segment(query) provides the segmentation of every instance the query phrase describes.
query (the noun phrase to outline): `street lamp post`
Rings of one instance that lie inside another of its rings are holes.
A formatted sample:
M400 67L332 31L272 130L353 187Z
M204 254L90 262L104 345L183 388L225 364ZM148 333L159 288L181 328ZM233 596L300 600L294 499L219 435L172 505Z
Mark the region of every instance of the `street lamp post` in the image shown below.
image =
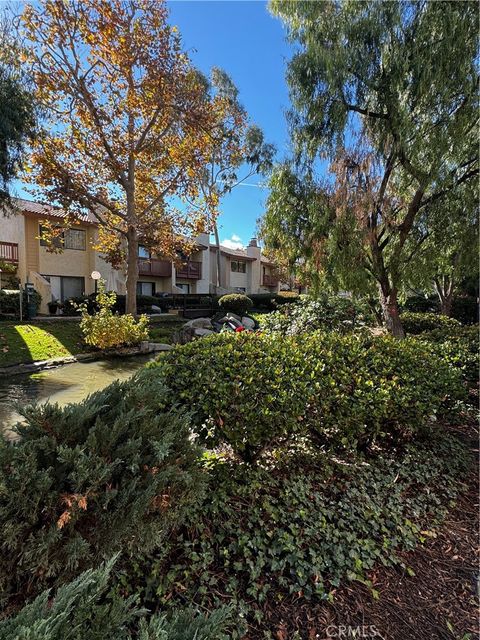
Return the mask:
M91 276L91 277L94 281L94 290L95 296L97 293L98 285L98 281L101 277L101 276L100 272L96 271L92 271Z

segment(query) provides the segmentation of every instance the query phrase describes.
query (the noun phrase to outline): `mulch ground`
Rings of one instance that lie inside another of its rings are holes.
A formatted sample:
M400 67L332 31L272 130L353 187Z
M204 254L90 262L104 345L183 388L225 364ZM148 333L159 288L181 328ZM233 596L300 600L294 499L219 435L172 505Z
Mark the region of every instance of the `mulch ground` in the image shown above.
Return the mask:
M345 640L351 638L397 640L473 640L479 637L478 608L479 573L478 566L478 529L479 497L477 468L468 477L468 487L437 532L437 537L429 540L415 551L403 554L405 565L414 570L414 575L410 575L400 568L378 568L368 576L379 593L379 599L374 599L369 589L358 583L351 583L338 589L333 603L315 605L302 599L292 600L266 614L267 618L262 626L276 640L324 640L334 638ZM471 424L457 430L472 446L472 454L478 459L478 430ZM246 637L253 640L266 636L255 633Z

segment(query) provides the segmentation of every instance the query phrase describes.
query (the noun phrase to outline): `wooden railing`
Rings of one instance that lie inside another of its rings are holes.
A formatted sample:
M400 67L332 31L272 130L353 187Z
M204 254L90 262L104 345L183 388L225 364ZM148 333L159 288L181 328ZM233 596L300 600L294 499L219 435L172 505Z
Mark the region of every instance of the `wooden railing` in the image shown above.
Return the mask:
M176 267L176 274L178 278L193 279L201 279L202 275L202 263L194 261L188 261Z
M277 286L279 281L278 276L274 275L265 274L263 275L262 286L270 287L274 287Z
M139 267L139 275L147 275L161 277L171 277L172 273L172 263L166 260L152 258L150 259L139 259L138 263Z
M6 242L0 241L0 259L6 262L18 264L18 244L16 243Z

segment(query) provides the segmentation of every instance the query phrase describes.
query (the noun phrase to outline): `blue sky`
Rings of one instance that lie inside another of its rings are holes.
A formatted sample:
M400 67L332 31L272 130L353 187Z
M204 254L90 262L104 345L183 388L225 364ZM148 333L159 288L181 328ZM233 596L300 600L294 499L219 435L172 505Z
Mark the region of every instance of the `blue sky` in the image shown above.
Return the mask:
M276 144L279 158L287 152L288 139L285 112L289 104L288 91L285 80L286 61L291 57L291 50L285 39L285 33L281 22L269 14L266 2L247 0L175 0L168 3L172 23L177 25L182 36L184 44L195 65L207 74L213 66L221 67L229 74L239 90L240 99L250 116L252 121L263 129L267 141ZM267 189L243 185L238 187L223 200L219 222L221 239L248 244L249 239L255 233L256 221L263 213ZM255 176L247 181L249 185L261 182L261 177Z
M253 0L172 0L168 2L171 23L177 25L182 36L184 48L189 54L194 64L207 75L213 66L223 68L232 78L239 90L239 97L253 122L263 129L266 141L274 143L277 148L277 158L281 158L287 153L288 137L285 112L289 105L288 91L285 79L286 62L291 56L291 48L285 40L285 33L281 22L269 14L266 2ZM249 185L261 183L262 179L257 175L247 181L248 185L240 185L222 201L219 223L221 240L231 244L246 244L255 232L257 219L262 215L267 194L267 189ZM31 198L18 184L15 190L18 194Z

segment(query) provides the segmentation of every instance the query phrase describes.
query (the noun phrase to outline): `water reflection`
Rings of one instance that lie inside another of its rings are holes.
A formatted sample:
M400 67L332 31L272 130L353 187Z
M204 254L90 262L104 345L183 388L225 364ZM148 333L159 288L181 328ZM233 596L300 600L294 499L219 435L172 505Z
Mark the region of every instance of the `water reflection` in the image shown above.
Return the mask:
M89 394L105 387L115 380L125 380L148 361L153 356L136 356L128 358L115 358L93 362L79 362L48 370L39 373L19 375L8 378L0 378L0 429L7 430L22 418L15 410L15 404L29 404L33 402L51 401L62 405L83 400Z

